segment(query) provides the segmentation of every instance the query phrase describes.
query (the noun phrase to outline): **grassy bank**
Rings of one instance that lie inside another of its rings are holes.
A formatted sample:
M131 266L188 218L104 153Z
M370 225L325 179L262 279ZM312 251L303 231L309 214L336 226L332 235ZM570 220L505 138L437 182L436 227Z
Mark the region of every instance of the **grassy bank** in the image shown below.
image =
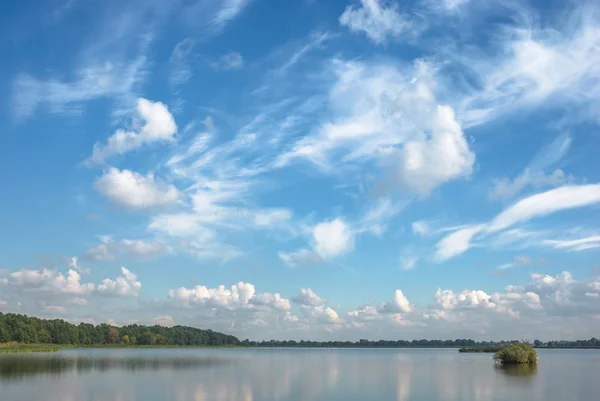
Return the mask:
M212 346L208 345L204 346L163 345L133 345L113 344L91 345L66 345L44 344L26 344L14 342L8 343L0 343L0 354L5 353L18 353L41 352L57 352L63 349L132 349L155 348L242 348L239 346L226 345L224 346Z
M60 346L49 344L25 344L14 342L8 343L0 343L0 353L19 353L42 352L56 352L60 350Z

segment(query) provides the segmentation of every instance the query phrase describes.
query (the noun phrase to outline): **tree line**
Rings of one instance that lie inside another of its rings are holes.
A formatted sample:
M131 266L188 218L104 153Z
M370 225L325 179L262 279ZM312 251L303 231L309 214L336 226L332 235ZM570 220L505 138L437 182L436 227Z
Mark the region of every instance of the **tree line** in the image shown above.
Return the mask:
M13 342L32 344L81 345L83 346L109 344L140 345L222 346L227 345L240 345L240 340L234 336L208 330L184 326L165 327L161 326L129 325L120 327L116 327L106 324L95 325L87 323L73 324L60 319L49 320L18 314L4 314L0 312L0 343Z
M0 313L0 343L14 342L35 344L79 345L83 346L111 344L133 345L219 346L273 347L354 348L417 348L430 347L434 348L449 347L503 347L510 344L522 342L517 340L505 341L475 341L471 339L439 340L370 340L362 339L358 341L307 341L283 340L253 341L247 340L241 341L235 336L217 332L207 329L201 329L185 326L166 327L157 325L149 326L135 324L119 327L106 324L95 325L87 323L73 324L60 319L49 320L18 314ZM593 338L589 340L543 342L539 340L532 341L533 347L562 348L600 348L600 339Z
M523 340L497 341L475 341L471 339L439 340L428 340L424 339L408 341L409 340L370 340L362 339L356 342L348 341L304 341L285 340L253 341L245 340L240 343L241 346L256 347L296 347L325 348L432 348L455 347L473 348L494 349L499 349L508 345L523 342ZM588 340L564 341L555 341L543 342L539 340L535 340L532 345L538 348L600 348L600 340L595 338Z

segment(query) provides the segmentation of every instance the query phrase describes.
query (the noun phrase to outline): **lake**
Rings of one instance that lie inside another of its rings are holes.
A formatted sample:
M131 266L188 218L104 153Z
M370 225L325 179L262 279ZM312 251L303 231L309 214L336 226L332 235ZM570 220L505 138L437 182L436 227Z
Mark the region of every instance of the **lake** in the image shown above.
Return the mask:
M314 400L347 401L390 400L399 401L468 400L504 401L591 401L600 394L600 350L539 350L539 364L534 370L525 366L504 370L493 362L491 354L461 354L455 349L241 349L98 349L66 350L52 354L0 355L0 400L5 401L156 401L160 400L183 401L310 401Z

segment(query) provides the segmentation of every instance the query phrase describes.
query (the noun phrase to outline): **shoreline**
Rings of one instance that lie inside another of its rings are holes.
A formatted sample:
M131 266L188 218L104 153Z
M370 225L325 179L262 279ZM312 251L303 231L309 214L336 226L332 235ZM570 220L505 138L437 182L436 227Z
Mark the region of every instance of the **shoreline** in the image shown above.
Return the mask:
M110 344L88 345L69 345L47 344L12 344L4 343L0 345L0 355L4 354L27 353L52 353L64 350L89 349L314 349L420 349L433 349L458 350L459 353L492 353L498 350L491 347L485 347L481 348L475 347L471 348L459 347L397 347L393 346L371 347L339 347L334 346L324 347L296 346L272 346L274 347L260 346L228 345L138 345ZM599 350L600 347L533 347L537 349L557 349L567 350L571 349L592 350Z

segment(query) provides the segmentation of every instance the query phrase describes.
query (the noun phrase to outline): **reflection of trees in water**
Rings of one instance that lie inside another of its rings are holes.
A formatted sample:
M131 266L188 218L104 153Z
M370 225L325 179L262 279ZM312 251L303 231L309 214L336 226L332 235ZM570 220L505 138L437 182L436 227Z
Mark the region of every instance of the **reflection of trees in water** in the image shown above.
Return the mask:
M517 377L528 378L532 378L537 372L537 364L500 364L498 363L494 365L496 370L508 376Z
M219 358L191 358L187 357L177 358L162 358L100 357L82 357L72 358L56 356L50 357L0 357L0 380L18 379L34 375L58 375L71 372L85 373L93 371L102 372L119 369L133 372L147 370L174 369L187 369L214 366L227 361Z

